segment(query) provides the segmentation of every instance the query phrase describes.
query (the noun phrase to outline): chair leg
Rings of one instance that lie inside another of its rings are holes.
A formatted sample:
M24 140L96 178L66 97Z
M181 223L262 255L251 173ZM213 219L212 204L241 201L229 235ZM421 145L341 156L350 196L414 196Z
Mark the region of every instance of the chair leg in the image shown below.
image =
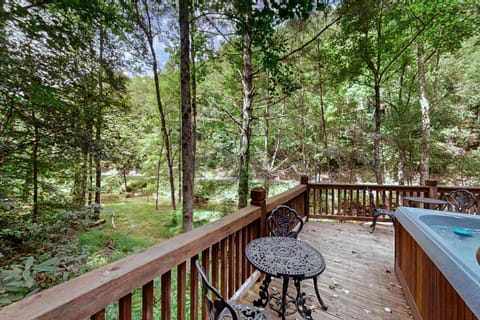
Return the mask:
M320 304L324 310L326 310L328 309L328 305L323 302L319 293L317 281L317 277L314 277L313 280L314 284L315 292Z
M260 286L259 297L258 299L253 301L253 305L257 307L262 307L262 308L266 307L267 304L270 296L268 290L269 285L271 281L271 276L267 274L262 282L262 285Z
M374 216L373 219L373 221L370 227L371 231L370 229L370 233L373 233L375 229L377 220L378 218L378 216Z

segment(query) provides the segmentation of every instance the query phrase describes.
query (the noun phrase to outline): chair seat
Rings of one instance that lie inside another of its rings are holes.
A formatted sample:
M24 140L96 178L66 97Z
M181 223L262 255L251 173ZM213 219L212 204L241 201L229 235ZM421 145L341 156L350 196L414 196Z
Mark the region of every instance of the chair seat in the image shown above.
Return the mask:
M394 215L394 211L390 210L377 208L375 213L378 217L378 215L383 215L392 216Z
M226 301L218 290L210 284L204 268L200 261L196 259L195 264L201 279L202 287L203 302L211 320L227 319L234 320L272 320L271 316L264 309L252 305L242 304L238 304L232 301Z

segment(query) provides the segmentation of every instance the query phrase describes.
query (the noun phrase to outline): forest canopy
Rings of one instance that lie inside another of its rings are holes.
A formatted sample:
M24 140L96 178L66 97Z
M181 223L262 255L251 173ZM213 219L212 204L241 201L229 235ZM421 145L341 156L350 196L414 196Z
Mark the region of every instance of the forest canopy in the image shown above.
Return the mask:
M239 180L239 207L254 179L266 187L275 179L295 179L300 174L307 174L312 181L361 182L416 184L433 177L445 184L478 185L479 150L480 74L479 4L472 3L427 1L400 3L396 1L365 1L328 2L278 1L243 2L214 1L191 4L188 11L190 97L195 179L232 178ZM24 204L35 214L48 206L100 204L102 193L137 191L170 194L174 206L176 187L181 185L182 169L182 105L180 88L181 52L177 4L152 1L4 1L0 2L0 199ZM132 174L148 177L136 186Z

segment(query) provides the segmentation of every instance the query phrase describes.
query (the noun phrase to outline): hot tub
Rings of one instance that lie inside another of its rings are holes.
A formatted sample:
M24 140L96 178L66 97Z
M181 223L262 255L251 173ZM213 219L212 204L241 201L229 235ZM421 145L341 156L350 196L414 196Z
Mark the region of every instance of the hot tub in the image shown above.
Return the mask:
M399 207L395 213L397 223L395 227L395 270L398 277L401 282L408 300L412 307L414 316L419 319L480 319L480 266L476 260L476 252L480 244L480 216L406 207ZM460 231L467 232L462 236Z

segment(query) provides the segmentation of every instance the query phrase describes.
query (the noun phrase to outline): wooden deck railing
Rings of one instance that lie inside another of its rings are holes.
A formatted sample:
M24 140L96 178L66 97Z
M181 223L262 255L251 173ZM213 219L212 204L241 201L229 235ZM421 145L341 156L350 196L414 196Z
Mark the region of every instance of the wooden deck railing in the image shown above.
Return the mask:
M244 254L246 244L253 239L266 234L265 221L267 214L281 203L294 207L303 218L321 218L347 220L370 220L371 216L367 187L374 192L377 206L384 208L394 209L401 204L404 196L420 196L437 197L457 188L437 186L434 182L426 186L359 185L308 183L308 177L302 177L300 185L279 195L266 199L264 189L253 189L251 193L252 205L211 223L136 253L67 282L33 295L0 310L0 319L28 320L33 319L101 319L110 318L110 313L115 313L114 318L125 320L132 319L132 311L141 314L136 316L145 320L154 319L206 319L206 314L202 309L199 294L198 275L195 268L190 268L197 259L201 260L214 285L226 297L234 296L245 287L254 273ZM480 195L480 188L468 188L477 195Z
M23 299L0 310L0 319L28 320L33 319L96 319L114 318L124 320L132 319L132 312L137 312L136 318L147 319L195 319L206 319L206 313L202 309L199 293L198 275L195 268L190 268L197 259L201 260L213 283L225 297L232 297L252 275L254 270L248 263L244 255L246 243L266 233L264 222L267 213L280 204L286 204L295 208L303 215L306 202L307 185L300 185L288 191L267 200L263 189L255 189L251 191L252 205L209 224L180 235L74 279ZM111 317L112 311L116 316Z
M436 180L431 180L424 186L373 185L367 184L345 184L323 183L308 183L310 194L310 199L309 218L345 220L358 220L363 221L372 219L370 200L368 194L368 189L373 191L376 206L385 209L394 210L399 206L408 204L403 199L408 196L425 197L443 199L444 194L459 188L458 186L438 186ZM474 188L468 187L467 189L480 198L480 188Z

